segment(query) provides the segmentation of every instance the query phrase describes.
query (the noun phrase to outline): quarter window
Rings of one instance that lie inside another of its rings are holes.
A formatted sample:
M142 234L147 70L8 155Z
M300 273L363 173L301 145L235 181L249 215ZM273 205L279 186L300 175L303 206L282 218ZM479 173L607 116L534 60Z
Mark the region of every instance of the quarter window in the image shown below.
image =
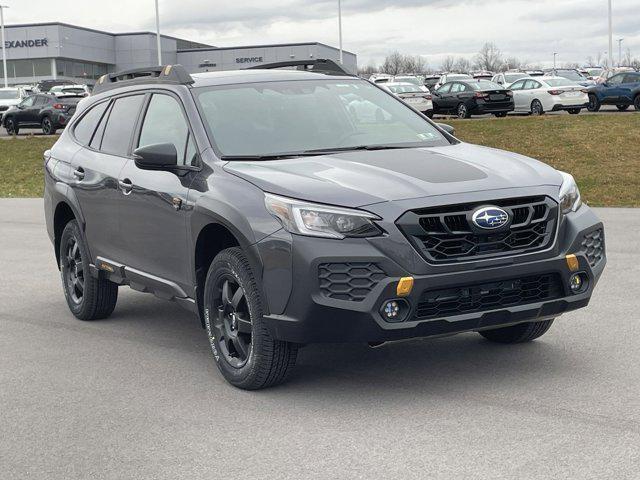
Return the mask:
M129 153L129 148L136 121L144 98L144 95L132 95L116 99L109 115L101 143L100 150L114 155L125 156Z
M76 140L85 145L88 145L98 123L106 109L109 102L103 102L91 108L79 121L75 126L73 132Z
M174 145L177 151L178 165L192 165L192 161L195 155L195 149L193 145L193 141L190 137L188 125L183 114L182 109L178 101L169 95L159 94L153 94L146 112L139 139L138 147L162 143L170 143Z

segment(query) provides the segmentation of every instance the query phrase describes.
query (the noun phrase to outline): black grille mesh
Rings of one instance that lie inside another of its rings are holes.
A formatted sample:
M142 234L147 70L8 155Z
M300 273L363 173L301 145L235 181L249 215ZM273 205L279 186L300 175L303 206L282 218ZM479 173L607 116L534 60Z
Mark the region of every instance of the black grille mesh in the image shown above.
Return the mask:
M370 263L359 262L355 263L326 263L320 264L318 273L320 284L320 291L326 296L331 298L358 302L364 300L366 297L380 281L386 277L385 273L376 263Z
M604 248L604 233L603 229L597 229L585 235L582 244L582 250L585 254L591 267L593 267L599 263L604 256L605 251Z
M420 319L429 319L461 314L479 312L555 299L563 296L563 290L561 278L557 273L550 273L519 278L451 288L423 291L416 310L416 317Z
M487 257L518 254L545 249L551 245L555 236L558 212L557 203L547 197L530 197L523 198L493 201L480 204L467 204L425 209L408 212L399 219L397 225L430 263L443 263L470 260ZM508 212L511 221L509 229L490 232L479 231L471 225L471 216L476 209L487 205L496 205Z

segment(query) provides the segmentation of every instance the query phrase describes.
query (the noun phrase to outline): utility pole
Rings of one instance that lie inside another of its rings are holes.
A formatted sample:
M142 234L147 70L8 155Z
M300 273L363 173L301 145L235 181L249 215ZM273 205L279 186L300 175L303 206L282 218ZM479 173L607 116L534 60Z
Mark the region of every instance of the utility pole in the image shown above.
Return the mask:
M159 10L158 0L155 0L155 4L156 26L156 35L157 51L158 65L162 65L161 41L160 31Z
M9 8L8 6L4 5L0 5L0 28L1 32L2 52L3 69L4 83L4 88L8 87L8 77L6 55L5 35L4 20L4 9Z
M609 46L608 52L609 64L609 68L613 68L614 63L613 62L613 43L612 20L612 0L608 0L608 24Z
M553 65L554 73L555 75L556 65L556 58L558 54L559 53L555 52L553 54Z
M625 38L620 38L616 41L618 41L619 53L618 67L622 66L622 50L621 46L624 39Z
M338 12L339 34L339 58L340 64L343 64L343 49L342 28L342 23L341 4L341 0L338 0Z

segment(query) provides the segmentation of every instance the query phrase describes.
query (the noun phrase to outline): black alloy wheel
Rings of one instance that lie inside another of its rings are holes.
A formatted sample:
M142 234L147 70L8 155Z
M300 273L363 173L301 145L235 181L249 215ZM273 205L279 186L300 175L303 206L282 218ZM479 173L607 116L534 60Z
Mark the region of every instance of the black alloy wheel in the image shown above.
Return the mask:
M459 104L457 110L457 114L458 118L463 119L471 118L469 117L472 116L468 113L468 109L464 103L460 103L462 104Z
M55 134L56 129L54 128L52 120L47 116L45 116L42 120L41 124L42 130L45 135L50 135Z
M542 115L544 112L543 106L539 100L534 100L531 105L531 114L534 115Z
M8 135L17 135L19 131L19 127L15 124L15 120L12 118L8 118L5 122L5 127Z
M221 277L215 286L215 304L218 314L213 318L212 327L222 354L227 362L235 368L240 368L245 365L250 355L252 346L252 326L250 314L244 289L232 275L227 274Z
M596 112L600 110L601 105L598 99L595 94L589 94L588 98L589 102L587 107L588 111L592 112Z
M637 94L634 100L634 106L635 110L640 111L640 94Z
M85 266L81 255L80 246L78 240L75 236L69 236L64 246L64 254L61 260L61 268L66 290L70 299L77 305L82 303L84 293L85 277Z

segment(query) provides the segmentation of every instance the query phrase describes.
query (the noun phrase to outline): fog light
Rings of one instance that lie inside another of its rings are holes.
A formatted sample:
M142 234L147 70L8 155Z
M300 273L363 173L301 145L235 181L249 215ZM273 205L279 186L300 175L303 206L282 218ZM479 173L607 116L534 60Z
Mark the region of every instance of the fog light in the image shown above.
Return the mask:
M584 290L586 281L584 274L580 273L575 273L570 278L570 288L573 293L578 293Z
M380 313L385 321L393 323L398 322L404 321L410 309L408 303L403 299L394 299L392 300L388 300L381 305Z

